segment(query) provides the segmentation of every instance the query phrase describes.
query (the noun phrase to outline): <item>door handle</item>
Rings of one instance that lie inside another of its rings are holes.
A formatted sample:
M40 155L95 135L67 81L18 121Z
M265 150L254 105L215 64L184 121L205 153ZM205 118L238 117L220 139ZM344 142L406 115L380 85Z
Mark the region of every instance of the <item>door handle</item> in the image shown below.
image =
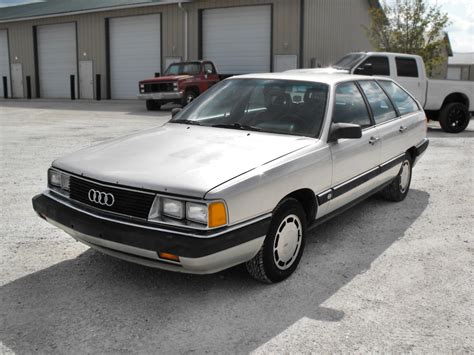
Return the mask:
M404 126L400 126L399 131L401 133L405 133L403 132L407 130L407 127Z
M374 145L381 139L378 137L372 137L374 136L370 137L369 142L369 144Z

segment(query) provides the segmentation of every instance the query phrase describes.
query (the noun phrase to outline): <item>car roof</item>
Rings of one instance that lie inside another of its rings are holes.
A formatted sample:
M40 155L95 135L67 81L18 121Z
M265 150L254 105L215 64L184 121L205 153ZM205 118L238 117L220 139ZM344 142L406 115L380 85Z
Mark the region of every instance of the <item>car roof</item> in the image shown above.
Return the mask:
M228 80L237 79L270 79L294 81L301 81L323 83L331 85L346 81L365 80L375 80L373 79L391 80L388 78L381 78L373 76L354 75L343 73L317 73L301 70L303 71L298 71L275 73L264 73L240 75L228 79Z

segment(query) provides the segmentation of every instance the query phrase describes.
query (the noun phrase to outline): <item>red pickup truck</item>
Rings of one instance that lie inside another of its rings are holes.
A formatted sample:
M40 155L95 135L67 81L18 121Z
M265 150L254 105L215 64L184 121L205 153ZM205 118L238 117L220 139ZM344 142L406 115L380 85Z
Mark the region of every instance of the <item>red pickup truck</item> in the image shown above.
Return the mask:
M171 64L162 76L139 81L139 93L138 98L146 101L146 106L148 110L159 110L161 106L167 103L176 103L184 106L188 104L198 96L220 80L214 64L210 61L194 61L190 62L184 62Z

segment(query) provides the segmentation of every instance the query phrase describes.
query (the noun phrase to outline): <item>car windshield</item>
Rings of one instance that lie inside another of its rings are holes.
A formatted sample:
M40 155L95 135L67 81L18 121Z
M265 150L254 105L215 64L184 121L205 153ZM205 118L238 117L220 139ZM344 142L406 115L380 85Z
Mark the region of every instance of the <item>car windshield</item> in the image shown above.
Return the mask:
M338 69L349 70L353 68L365 55L366 54L360 53L352 53L345 56L335 63L332 67Z
M201 64L199 63L177 63L169 66L164 75L198 75L200 72Z
M322 83L267 79L228 79L216 85L202 95L173 118L170 123L181 123L232 129L237 129L314 137L319 136L325 113L328 94L328 85Z

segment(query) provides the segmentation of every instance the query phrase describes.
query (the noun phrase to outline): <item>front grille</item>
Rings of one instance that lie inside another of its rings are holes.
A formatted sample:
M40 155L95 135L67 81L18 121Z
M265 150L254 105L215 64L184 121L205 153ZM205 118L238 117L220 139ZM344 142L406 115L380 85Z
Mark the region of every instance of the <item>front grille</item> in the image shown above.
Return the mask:
M163 83L152 83L144 84L144 93L166 92L170 92L174 91L173 82L167 82Z
M134 190L123 189L108 185L98 184L91 181L71 176L70 181L70 198L80 202L106 211L118 213L125 215L146 219L148 215L154 199L154 194L146 193ZM108 206L104 204L93 202L89 200L89 190L94 190L108 194L113 194L114 202L112 206Z

